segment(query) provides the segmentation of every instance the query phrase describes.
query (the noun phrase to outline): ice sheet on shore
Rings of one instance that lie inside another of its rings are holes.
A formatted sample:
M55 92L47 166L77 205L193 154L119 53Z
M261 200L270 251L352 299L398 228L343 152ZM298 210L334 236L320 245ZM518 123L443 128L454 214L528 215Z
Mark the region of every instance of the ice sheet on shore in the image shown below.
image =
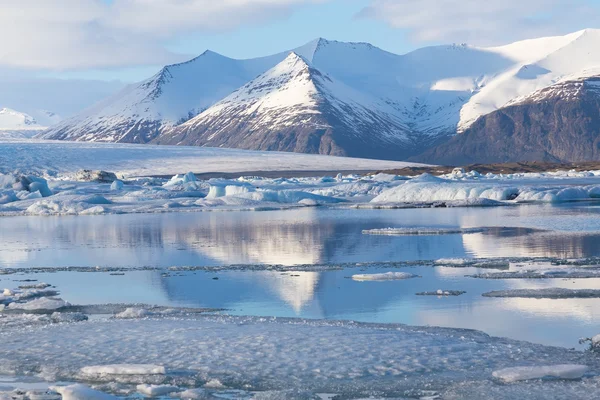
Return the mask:
M519 289L496 291L489 292L481 294L485 297L510 298L523 298L546 299L556 299L579 298L600 298L600 290L592 289L577 289L555 288L545 288L541 289Z
M61 215L139 213L183 211L238 210L258 210L338 204L344 202L347 207L371 208L426 207L473 207L507 205L528 202L541 202L550 203L596 199L600 198L600 175L595 173L562 176L547 174L491 175L453 175L440 178L425 174L417 177L341 175L333 177L280 178L246 177L235 179L220 179L200 180L191 172L175 175L170 179L146 177L108 182L83 182L75 180L73 174L58 174L47 172L42 176L10 174L0 175L0 215Z
M494 381L493 372L521 366L535 367L568 364L588 365L591 376L600 371L600 361L594 354L532 344L508 339L492 338L480 332L468 330L330 321L319 321L272 318L216 316L127 320L106 319L72 324L12 326L5 320L24 317L15 315L0 319L0 374L36 375L52 380L78 380L84 382L115 382L117 375L103 373L147 372L149 375L121 375L118 381L135 385L162 385L192 388L217 380L229 388L254 391L273 390L300 390L316 393L336 393L360 398L375 394L383 398L395 393L413 393L426 388L439 391L444 399L444 390L452 391L462 384L484 386ZM581 381L564 386L557 392L570 398L581 398L574 394L600 395L600 384L595 378L585 378ZM511 389L525 398L538 398L547 391L543 385L515 382ZM165 367L165 374L152 374L158 370L153 368L134 370L122 364L147 364ZM85 372L100 374L84 375L81 370L99 358L114 366L99 366ZM464 396L473 399L482 397Z

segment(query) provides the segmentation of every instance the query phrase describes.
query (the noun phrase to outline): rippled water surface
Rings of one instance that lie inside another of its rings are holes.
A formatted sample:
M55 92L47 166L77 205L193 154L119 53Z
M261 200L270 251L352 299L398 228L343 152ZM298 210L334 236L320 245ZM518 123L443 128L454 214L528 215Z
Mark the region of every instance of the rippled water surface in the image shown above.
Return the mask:
M574 203L567 205L525 205L516 207L368 210L313 208L285 211L145 214L62 217L26 217L0 218L0 268L23 268L23 273L0 275L0 286L15 287L18 280L35 279L56 285L64 299L74 304L139 303L174 306L222 308L233 314L337 319L373 322L391 322L479 329L490 334L567 347L578 347L577 338L600 332L598 318L600 299L572 299L548 300L483 298L481 294L491 290L554 287L600 289L600 279L500 280L493 281L464 277L482 271L475 268L418 266L393 269L420 275L414 279L384 282L358 282L349 278L354 274L391 271L391 267L349 266L345 264L391 261L429 260L447 258L531 257L579 258L600 256L600 208L593 204ZM27 270L32 267L97 266L119 267L222 266L234 264L302 266L290 271L249 270L169 272L165 270L130 270L122 274L43 271L33 274ZM363 230L390 227L464 228L485 227L484 232L461 234L385 236L363 234ZM414 294L438 289L467 291L460 297L422 297ZM306 271L306 264L324 266L314 271ZM513 263L510 269L521 268Z

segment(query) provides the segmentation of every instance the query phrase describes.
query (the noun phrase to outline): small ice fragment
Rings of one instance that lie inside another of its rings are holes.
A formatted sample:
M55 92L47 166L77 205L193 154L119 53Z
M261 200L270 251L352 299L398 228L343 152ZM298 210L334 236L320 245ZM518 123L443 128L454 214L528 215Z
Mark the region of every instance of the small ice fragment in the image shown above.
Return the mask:
M146 318L151 316L154 314L149 311L143 308L127 308L122 312L115 315L114 317L118 319L133 319Z
M112 365L86 366L81 369L81 372L86 375L163 375L167 372L164 366L137 364L114 364Z
M98 391L92 389L84 385L80 384L76 384L68 386L54 386L50 387L50 389L60 394L61 394L63 400L117 400L118 398L114 396Z
M514 382L535 379L539 379L547 377L551 377L559 379L579 379L587 372L588 367L584 365L563 364L565 365L543 366L513 367L494 371L492 375L497 378L506 382Z
M56 310L70 306L71 304L59 298L51 298L43 297L23 303L13 303L9 304L8 309L14 310L33 311L49 311Z
M404 272L387 272L389 273L371 274L357 274L352 276L352 279L356 281L380 281L397 280L401 280L415 278L419 276L412 274Z
M205 399L207 396L207 392L203 389L189 389L177 394L179 395L176 396L182 399L191 399L189 400Z
M124 184L122 181L117 179L118 180L113 181L110 188L113 191L118 191L123 190Z
M135 388L139 393L151 397L155 397L167 395L171 393L182 391L179 387L175 386L165 385L158 385L140 384Z
M227 387L220 381L221 380L216 379L210 379L204 386L205 388L214 389L223 389Z

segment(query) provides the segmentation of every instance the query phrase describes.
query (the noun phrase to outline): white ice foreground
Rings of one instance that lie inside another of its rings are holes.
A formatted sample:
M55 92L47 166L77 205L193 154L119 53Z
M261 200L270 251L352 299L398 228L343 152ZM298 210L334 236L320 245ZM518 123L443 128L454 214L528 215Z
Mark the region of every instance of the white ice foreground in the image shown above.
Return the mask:
M343 176L332 171L346 170L374 170L403 167L406 163L285 153L272 153L219 149L111 144L24 141L0 142L0 215L80 215L134 213L157 213L178 211L263 210L323 206L377 208L416 207L492 206L533 202L551 203L600 199L600 171L576 172L572 171L520 174L485 174L457 172L439 177L424 175L415 177L384 174ZM259 171L331 171L331 176L299 178L279 178L249 177L232 180L224 179L198 180L193 173L240 171L240 169ZM435 233L471 233L463 227L446 227ZM89 172L82 169L110 171L116 174ZM389 231L366 231L375 234L393 234ZM152 177L175 174L172 179ZM404 227L397 227L395 234L401 234ZM102 182L89 182L93 178L100 178Z
M109 392L124 385L132 392L163 394L199 388L219 390L225 388L249 391L279 391L281 395L267 398L313 398L315 393L337 393L357 398L373 396L381 398L400 393L436 392L444 399L518 398L539 399L584 399L600 396L600 359L593 353L544 346L502 338L493 338L476 331L388 324L384 325L334 321L317 321L273 318L216 316L185 316L134 320L98 319L85 322L52 324L25 315L8 315L0 319L0 375L36 376L51 381L81 382ZM56 389L69 399L110 399L79 385ZM574 381L552 381L536 379L551 376L563 379L582 378ZM497 383L497 379L509 381L531 380L506 386ZM290 389L303 395L290 395ZM107 365L97 365L100 360Z

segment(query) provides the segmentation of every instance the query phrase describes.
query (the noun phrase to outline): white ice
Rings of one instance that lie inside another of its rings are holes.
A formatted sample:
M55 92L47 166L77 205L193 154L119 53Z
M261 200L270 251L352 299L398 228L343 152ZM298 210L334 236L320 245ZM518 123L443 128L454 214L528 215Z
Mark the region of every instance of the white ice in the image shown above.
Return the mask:
M118 397L102 392L90 388L90 387L80 384L73 384L75 385L63 386L53 386L49 388L56 392L61 394L63 400L117 400Z
M70 306L70 304L62 299L56 298L42 297L30 301L24 302L13 302L8 305L7 309L12 310L35 311L51 311L58 310Z
M160 385L177 386L185 389L203 386L217 380L229 388L254 391L303 389L316 393L339 393L351 398L360 398L375 391L381 395L435 388L440 391L441 398L480 399L479 392L494 381L493 372L515 367L575 364L589 366L590 377L569 386L553 387L546 384L515 383L511 391L513 398L542 398L543 394L556 393L555 399L564 398L583 399L581 395L594 397L600 394L600 384L594 377L600 370L600 362L595 354L492 337L476 331L399 325L364 324L338 321L320 321L251 317L207 316L128 320L106 319L67 324L45 324L39 321L26 325L13 325L10 321L25 316L9 315L0 319L0 374L42 376L50 379L83 382L128 382L135 385ZM575 376L574 370L550 368L529 376L557 375L564 378ZM466 395L456 397L444 396L445 391L451 393L465 385L470 388ZM91 362L101 359L111 365L90 367Z
M575 298L600 298L600 290L594 289L578 289L556 288L544 288L542 289L517 289L487 292L483 294L484 297L515 298L558 299Z
M81 368L81 373L85 375L148 375L153 374L164 375L166 371L165 367L160 365L140 364L112 364L110 365L106 365L86 366Z
M176 158L183 154L207 151L207 157L221 158L220 149L177 148L161 147L161 154L155 154L153 148L122 145L67 143L4 142L0 149L0 186L0 215L82 215L136 213L159 213L179 211L249 210L285 209L295 207L333 206L373 208L455 206L491 206L535 202L557 202L600 199L600 175L599 171L526 174L485 174L456 172L442 177L426 175L415 177L380 174L370 176L333 174L329 177L281 178L247 177L236 179L221 179L199 180L192 172L227 170L220 164L195 164ZM277 160L281 153L274 153L265 158L260 152L245 154L255 161L245 163L238 159L234 164L246 168L270 170L281 167L282 170L341 169L348 163L333 161L326 157L322 163L272 165L264 160ZM79 181L80 169L101 169L129 174L133 172L124 166L148 162L144 169L134 173L147 176L104 182ZM175 174L171 179L152 177L164 173L170 159L177 171L188 172ZM362 165L374 168L380 165L374 161L360 161L348 168L357 169ZM8 153L13 144L15 152L30 149L34 155L22 154L20 158ZM58 158L47 165L38 160L53 154ZM309 157L282 153L282 161L288 157ZM107 158L101 164L95 163L100 156ZM81 163L69 163L70 157ZM115 152L105 154L105 147ZM196 162L203 157L191 157ZM79 154L89 152L88 157Z
M392 236L399 235L421 235L425 236L438 235L461 234L469 234L482 232L486 229L480 228L422 228L414 227L416 228L407 227L405 228L389 228L377 229L363 230L362 233L369 235L388 235Z
M352 279L356 281L381 281L402 280L409 279L419 277L413 274L402 272L386 272L388 273L370 274L356 274L352 276Z
M178 392L182 390L177 386L165 385L139 384L136 388L139 393L151 397L155 397L167 395L171 393Z
M547 377L562 379L579 379L588 371L588 367L584 365L570 364L563 365L541 366L512 367L499 370L493 372L493 376L505 382L512 382L539 379Z

